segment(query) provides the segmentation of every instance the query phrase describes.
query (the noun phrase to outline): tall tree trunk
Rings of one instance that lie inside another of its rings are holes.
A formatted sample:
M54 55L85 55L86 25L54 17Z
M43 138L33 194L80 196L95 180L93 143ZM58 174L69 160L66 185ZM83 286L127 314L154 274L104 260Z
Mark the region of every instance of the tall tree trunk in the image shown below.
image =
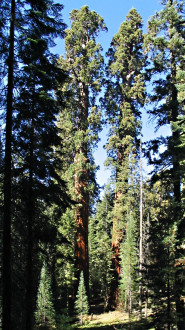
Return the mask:
M112 255L111 260L113 272L112 277L111 283L110 290L108 305L109 308L115 308L117 304L118 300L119 292L118 286L119 287L120 264L120 234L123 232L118 228L119 226L119 219L117 219L114 215L113 220L113 226L112 245ZM115 194L115 208L116 206L116 202L118 198L117 194Z
M87 169L88 161L88 154L87 150L88 148L87 143L84 139L88 125L87 121L88 115L88 109L89 101L88 88L85 84L81 83L80 86L80 95L79 118L79 130L83 134L82 140L79 147L76 151L74 160L75 166L75 189L76 199L78 203L76 207L75 214L75 221L77 226L76 247L76 267L78 271L78 282L81 271L83 271L84 278L87 295L89 296L89 267L88 244L88 214L89 204L88 181L88 167ZM77 290L78 284L76 288Z
M34 212L33 207L34 209L33 200L33 164L34 142L34 132L33 119L32 117L31 128L30 139L29 172L28 190L27 211L28 226L27 231L27 260L26 289L26 330L32 330L33 308L33 216ZM32 116L33 114L33 108L32 110Z
M121 267L120 262L121 261L120 256L120 245L122 238L123 232L123 228L120 227L120 219L116 216L118 215L114 215L113 218L113 222L112 243L112 255L111 259L113 272L110 287L110 292L108 302L108 307L110 308L114 308L117 306L119 294L119 279ZM117 152L117 162L119 167L122 163L123 165L124 157L124 151L125 151L123 146L120 146ZM123 192L119 191L115 193L115 202L114 209L116 214L118 208L119 211L120 203L120 199L122 198ZM119 171L117 170L116 180L116 184L118 181L118 177ZM122 140L122 136L120 136L120 140ZM129 179L127 178L124 180L126 181Z
M11 275L11 183L12 177L11 170L11 166L12 158L11 160L12 151L11 147L12 139L12 123L13 101L13 76L14 54L14 37L15 15L15 0L11 0L11 15L10 30L9 47L8 70L8 80L7 103L6 126L6 134L5 157L4 187L4 207L3 230L3 268L2 272L3 290L3 317L2 324L3 330L12 330L11 321L11 297L12 293L11 282L12 282Z
M176 249L176 261L181 257L181 252L179 248L179 243L181 246L184 235L184 231L181 213L181 194L180 187L181 183L180 172L180 167L178 155L176 150L176 146L179 145L179 134L178 130L176 131L172 131L172 138L173 144L172 148L173 176L174 198L174 223L177 223L177 235L178 241ZM177 329L181 330L185 329L185 313L184 302L182 298L182 292L183 288L182 275L183 270L179 268L175 277L175 296L176 302L177 324ZM178 94L176 86L176 69L175 58L173 53L171 50L170 57L171 65L172 87L172 122L177 122L179 113L178 112Z
M143 258L143 175L142 170L143 172L142 165L142 141L140 141L140 229L139 248L139 276L140 280L139 285L139 300L140 316L142 319L142 290L143 292L142 285L142 276Z

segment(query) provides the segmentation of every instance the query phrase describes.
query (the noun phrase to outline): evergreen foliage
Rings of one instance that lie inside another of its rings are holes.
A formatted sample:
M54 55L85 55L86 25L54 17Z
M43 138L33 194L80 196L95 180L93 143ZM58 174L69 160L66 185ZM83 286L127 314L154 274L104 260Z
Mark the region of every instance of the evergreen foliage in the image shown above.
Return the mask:
M113 190L110 185L107 185L104 190L104 194L101 201L97 202L96 213L90 218L89 227L89 251L90 273L90 281L91 297L101 299L103 298L105 306L107 305L109 292L109 288L111 280L111 250L112 228L112 217L113 201L114 195Z
M79 283L78 290L75 303L75 309L77 314L80 319L80 323L82 326L83 322L83 316L88 314L89 310L88 298L86 292L84 278L83 273L81 270Z
M3 313L3 328L12 330L11 319L15 329L25 328L32 329L33 316L35 303L36 287L39 275L37 270L39 250L39 241L43 238L46 226L50 227L50 221L47 216L46 208L55 201L56 205L65 207L68 198L65 191L65 184L56 173L57 161L54 155L53 146L59 144L58 131L55 124L56 116L59 110L53 92L57 85L58 80L64 81L64 73L56 67L56 58L51 52L50 47L55 45L54 38L58 36L63 37L64 29L61 13L63 6L50 1L25 1L12 1L10 6L9 1L3 1L3 6L1 32L4 38L2 42L1 67L4 71L0 73L6 97L3 98L3 108L8 110L3 114L6 118L5 137L3 141L3 147L6 151L4 171L3 175L4 183L4 192L3 269L3 305L5 309ZM7 32L10 28L9 37Z
M150 99L154 106L150 111L150 115L154 116L157 122L157 128L161 127L168 124L171 130L170 134L166 138L162 137L154 141L150 141L149 150L153 150L153 158L150 153L150 160L155 166L154 170L157 174L155 178L159 179L159 175L167 180L171 180L173 187L172 191L173 199L170 200L172 211L168 221L173 224L176 232L176 245L174 257L174 266L177 260L181 259L184 252L181 246L184 239L183 218L182 214L181 183L181 179L182 175L180 161L181 163L181 153L179 148L180 142L180 132L177 128L179 115L182 113L182 105L179 101L178 96L178 67L181 67L183 61L184 45L184 22L182 2L169 0L170 1L164 1L162 10L151 18L148 24L148 33L145 40L145 45L150 55L150 67L149 71L152 75L152 79L154 79L154 88L151 94ZM179 264L176 268L175 286L176 290L175 295L177 316L176 317L178 329L184 328L184 302L182 298L184 291L182 281L184 274L183 268ZM158 153L157 157L154 156Z
M138 279L138 247L137 240L138 242L139 233L138 226L139 228L138 218L139 214L137 206L138 200L138 183L136 179L137 177L134 172L134 168L136 164L133 162L131 166L131 172L128 177L129 179L128 190L126 196L124 196L124 225L123 229L125 232L121 243L120 252L120 260L121 267L119 289L119 299L123 305L124 310L128 311L129 317L130 318L133 310L133 306L138 309Z
M74 307L82 326L89 311L89 297L96 303L104 301L104 308L121 307L128 313L131 327L131 318L136 310L142 318L144 312L146 319L150 311L155 329L185 329L185 265L184 250L185 228L184 224L185 170L185 33L184 0L163 0L161 10L149 19L146 36L142 31L142 19L136 9L131 9L115 35L107 52L108 63L105 69L101 46L97 41L100 32L107 30L103 18L85 5L79 10L73 9L70 15L71 25L65 32L65 56L58 57L51 52L56 37L63 38L65 26L61 15L63 6L51 0L1 0L0 15L0 125L0 239L0 276L2 280L0 287L0 327L4 330L32 329L34 322L36 328L68 327L69 313L74 313ZM141 137L141 109L146 103L146 88L148 80L153 85L148 95L149 115L155 120L156 128L169 127L169 135L148 142L145 146L146 154L154 169L151 178L143 184L139 168L142 149L139 145ZM105 187L102 199L98 201L99 191L96 181L96 166L93 155L104 120L110 127L106 148L108 156L106 163L112 170L112 183ZM101 99L106 118L98 101L103 86L106 92ZM139 219L142 215L142 229Z
M108 116L108 120L110 124L110 134L107 146L108 155L107 164L112 165L115 176L115 201L113 215L113 226L112 247L113 251L112 260L114 272L112 286L110 296L110 305L116 305L118 297L118 288L120 269L120 244L124 237L126 232L127 202L129 194L129 180L133 181L132 165L136 160L139 153L139 138L141 133L140 116L141 118L140 107L144 104L145 96L145 86L143 70L145 63L145 58L142 51L143 38L142 31L142 19L135 9L131 9L126 18L125 22L122 23L118 32L112 40L111 47L108 52L109 62L107 70L110 83L108 82L105 98L106 111Z
M47 267L45 262L44 261L41 271L40 279L37 296L37 308L35 313L35 317L36 323L38 327L43 326L47 327L49 329L54 328L54 327L56 323L56 317L53 303L52 298L51 279L47 270Z
M59 65L68 70L69 78L62 90L66 96L66 102L65 107L61 112L59 120L64 119L64 124L62 130L64 133L63 139L65 148L69 146L69 155L67 159L70 163L65 174L67 177L70 175L69 185L71 193L76 202L74 209L74 218L76 226L75 252L76 260L76 277L78 278L81 270L83 271L87 294L89 294L89 267L88 244L88 219L91 203L95 194L95 188L97 188L95 180L95 167L92 151L98 140L98 135L101 125L101 113L96 101L97 94L101 90L101 86L103 77L103 66L104 60L101 54L102 49L100 44L96 43L96 38L101 31L106 30L105 24L102 18L94 11L90 11L87 5L78 10L73 10L70 15L71 23L71 28L65 31L65 40L66 58L60 58Z

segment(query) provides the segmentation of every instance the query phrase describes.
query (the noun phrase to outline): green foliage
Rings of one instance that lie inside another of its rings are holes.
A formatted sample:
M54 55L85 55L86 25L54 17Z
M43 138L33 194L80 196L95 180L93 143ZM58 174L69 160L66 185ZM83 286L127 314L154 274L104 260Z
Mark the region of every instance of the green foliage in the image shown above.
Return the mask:
M69 192L76 203L72 211L76 225L76 232L77 236L73 240L73 248L76 254L76 266L83 270L86 284L88 283L88 248L87 244L88 238L88 216L93 205L97 187L95 177L96 168L93 157L93 147L97 144L98 138L98 133L101 128L101 115L100 110L96 103L96 97L101 87L103 76L104 59L101 53L102 50L100 45L96 43L96 38L101 31L106 29L103 19L97 13L89 10L88 6L84 6L79 10L73 10L70 15L71 23L71 28L65 31L65 44L66 54L65 58L60 58L58 63L60 67L68 71L69 77L64 86L58 86L59 90L64 96L65 105L61 109L61 113L58 119L58 126L61 130L60 134L64 148L62 157L67 162L62 175L67 180ZM72 273L74 258L74 251L71 259L70 276L73 277Z
M145 203L146 207L145 211L144 218L148 217L149 221L148 228L148 242L149 254L144 256L145 272L143 276L145 280L145 283L148 282L149 297L149 308L151 307L154 313L153 316L156 325L161 326L166 322L169 324L173 324L175 320L174 309L175 296L174 295L176 288L174 287L176 270L174 266L176 245L177 241L177 228L175 223L174 225L171 215L174 211L171 201L172 197L171 194L172 186L170 182L159 181L154 184L154 187L145 186Z
M49 273L48 273L46 264L44 261L41 271L40 280L37 297L37 310L36 308L35 316L36 324L40 327L44 326L50 329L54 327L56 322L56 318L52 297L51 281Z
M9 287L14 289L12 293L12 311L8 317L13 319L13 329L25 328L30 329L32 325L38 278L39 261L38 260L41 246L40 242L47 241L55 236L55 227L49 217L50 215L47 209L51 204L60 205L60 213L64 205L62 201L63 197L67 200L64 183L56 173L56 169L59 163L53 152L53 146L59 144L58 132L55 122L58 109L56 98L53 92L57 85L58 80L62 83L64 76L63 72L57 68L56 57L51 51L51 47L55 45L54 38L63 36L65 26L63 23L61 13L63 6L51 1L40 0L36 1L15 1L16 7L15 11L14 52L14 69L11 83L13 90L19 91L13 94L14 111L12 121L13 129L11 145L12 159L11 185L12 191L12 206L8 205L12 212L11 227L11 253L12 283ZM7 96L7 69L10 62L7 55L10 39L9 33L10 19L10 7L11 1L2 1L0 10L1 20L0 33L4 41L0 41L0 64L1 86ZM6 106L7 101L3 97L3 111ZM3 137L5 128L3 124ZM5 142L3 140L3 153Z
M106 304L108 299L109 289L111 278L111 270L110 272L111 264L111 253L112 225L112 220L113 198L113 192L109 184L108 186L105 187L104 194L101 201L97 203L96 211L95 215L90 218L89 225L89 255L90 273L90 277L91 295L95 298L99 297L104 299L104 303Z
M185 234L183 222L183 210L181 188L183 173L182 161L183 157L183 149L179 146L183 146L181 135L183 131L183 118L178 117L183 113L183 73L182 71L184 59L183 58L185 49L184 42L184 22L182 5L182 1L164 1L162 10L151 18L148 24L148 31L145 41L146 48L149 53L150 59L150 72L152 76L154 88L150 96L150 101L154 104L153 109L149 112L156 121L156 128L163 127L168 124L170 128L169 136L159 138L151 144L150 152L154 155L159 151L159 145L162 151L155 157L150 157L151 163L155 164L154 170L156 174L152 179L157 180L161 179L164 185L169 181L172 183L172 187L171 194L174 198L169 198L169 208L172 211L168 213L169 232L163 233L163 243L169 241L170 234L172 237L170 239L173 243L175 247L171 256L169 268L164 262L164 273L169 274L169 283L171 283L171 275L172 273L172 283L174 273L173 264L176 265L176 260L180 260L184 253L181 247L184 241ZM184 294L182 281L184 276L182 267L175 267L176 275L174 279L174 285L176 288L174 294L176 306L176 314L177 328L180 329L184 327L184 304L181 299ZM169 305L168 318L168 327L170 323L170 295L167 299ZM172 234L175 229L175 239ZM166 243L169 248L169 254L171 246ZM165 266L168 269L165 273ZM161 278L165 279L165 275ZM169 284L170 289L172 284Z
M80 274L79 287L78 285L78 290L75 303L75 309L78 316L80 320L81 326L83 323L83 316L88 314L89 310L88 298L87 297L86 292L84 278L82 270Z
M112 40L111 46L108 52L109 60L107 70L109 81L107 85L104 102L106 107L106 111L110 125L109 141L106 146L109 157L107 161L107 165L111 165L114 170L115 188L115 197L113 213L113 224L112 243L113 251L112 260L113 264L115 281L112 281L112 291L111 296L114 298L118 291L119 276L121 279L121 295L120 299L125 302L125 307L131 310L131 303L128 304L128 290L130 295L134 295L133 291L135 290L134 283L136 259L134 256L136 253L136 241L133 236L137 236L136 226L138 213L138 202L137 179L138 173L136 169L139 152L139 138L141 134L141 125L140 121L141 115L140 109L143 105L145 100L145 83L143 70L146 64L146 59L143 53L143 44L142 21L141 17L135 9L131 9L128 14L125 21L121 25L119 30ZM127 285L127 280L129 280L129 288L126 289ZM124 253L120 251L120 248L124 249ZM122 266L121 270L122 274L120 276L120 266Z
M136 309L138 305L138 285L137 281L138 273L138 250L139 232L138 227L139 229L139 207L138 209L139 201L139 193L138 170L138 162L136 162L135 155L130 154L130 160L129 165L127 173L128 177L128 180L125 193L122 197L121 202L119 198L117 202L122 203L122 217L119 216L119 219L122 219L121 223L122 227L122 240L120 246L121 272L120 276L119 293L119 299L123 306L126 311L131 315L133 309L133 305Z

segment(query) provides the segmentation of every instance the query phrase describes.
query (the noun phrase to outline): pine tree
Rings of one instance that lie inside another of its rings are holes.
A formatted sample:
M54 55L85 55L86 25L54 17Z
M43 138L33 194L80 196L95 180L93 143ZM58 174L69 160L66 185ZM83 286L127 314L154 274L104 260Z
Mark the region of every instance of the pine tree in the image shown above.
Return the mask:
M96 97L101 88L103 72L103 58L101 54L101 47L95 40L101 30L106 30L103 19L95 12L89 10L88 6L84 6L79 10L73 10L70 15L71 21L71 29L66 30L65 37L66 58L61 60L61 66L69 71L69 80L64 88L70 93L70 97L66 105L66 110L69 114L63 116L72 122L72 131L73 135L70 134L70 140L72 143L72 149L73 165L69 167L73 171L74 182L72 182L72 194L77 202L74 216L77 230L76 241L76 267L78 271L77 277L79 278L80 271L83 271L86 288L88 295L89 289L89 268L88 245L88 220L91 197L94 190L95 177L94 179L95 166L92 154L92 149L98 139L98 132L100 128L100 120L101 114L99 109L96 104Z
M83 325L83 316L88 314L89 310L88 299L86 292L84 278L82 270L80 274L79 287L78 285L78 290L75 303L75 309L78 316L79 316L81 325Z
M118 297L118 285L120 270L120 243L123 237L125 230L125 220L124 199L128 190L128 181L130 161L130 154L139 154L139 137L141 133L140 121L140 112L139 107L143 105L145 96L144 77L142 71L145 64L145 59L142 50L143 37L142 32L142 21L140 16L134 8L127 14L126 21L121 24L119 31L112 40L111 47L108 52L109 59L108 72L109 78L113 80L108 85L105 97L105 102L107 110L108 119L111 126L109 140L107 147L109 157L107 163L112 165L114 170L116 186L115 191L115 202L113 220L113 228L112 247L113 253L112 260L114 272L114 279L112 286L110 297L110 305L116 305Z
M124 309L128 312L129 316L129 320L131 318L133 307L138 308L138 281L136 282L138 275L137 266L138 268L138 250L137 241L139 237L138 222L139 208L138 210L139 191L138 187L137 168L138 164L131 154L130 166L130 172L128 172L128 180L127 191L125 195L123 200L124 204L124 221L123 223L125 232L123 235L121 244L120 249L120 266L121 266L119 286L119 300L123 305Z
M146 185L145 188L144 198L145 208L144 218L150 217L150 224L148 227L148 234L149 254L144 255L143 270L144 286L144 290L148 289L149 303L151 309L152 307L154 322L160 328L167 324L169 330L174 322L174 310L173 306L175 305L175 288L174 284L175 280L175 272L174 263L176 239L176 227L173 222L173 218L169 218L173 210L172 197L173 186L170 181L163 179L163 181L159 180L153 185Z
M10 324L12 318L15 329L25 328L30 329L32 325L37 278L38 272L33 270L38 260L38 233L42 224L48 219L45 212L48 205L55 200L56 204L64 206L65 184L55 172L58 160L54 157L53 146L60 143L55 122L58 111L57 103L54 94L58 80L63 81L64 74L56 65L57 59L51 52L50 47L55 45L54 38L58 36L63 37L64 25L61 16L62 5L55 4L51 1L41 1L12 1L12 13L10 14L11 1L2 1L3 8L8 15L4 30L0 29L0 33L7 34L7 27L10 27L9 44L9 56L7 61L7 38L5 38L6 44L2 46L2 41L0 51L5 52L0 55L5 71L8 75L4 80L7 98L2 100L7 107L6 142L6 156L4 176L4 242L3 261L4 319L6 329L12 328ZM18 93L13 93L15 88ZM16 23L14 27L14 15ZM11 293L11 285L14 289Z
M40 280L37 297L37 308L35 314L35 316L36 324L40 326L47 326L48 328L49 329L54 327L55 325L55 321L56 317L53 303L52 299L51 280L49 273L48 273L46 264L44 261L41 271Z
M106 307L108 299L110 282L111 282L111 250L112 228L112 215L113 203L114 195L113 190L110 185L107 185L104 190L104 194L101 201L98 201L95 214L90 218L89 225L89 251L90 273L90 281L91 297L101 299L103 298Z
M56 116L59 110L53 91L56 89L58 80L63 81L63 72L58 69L56 64L57 58L51 53L50 48L55 45L53 38L58 36L63 37L64 30L64 26L61 15L62 5L56 4L52 1L43 1L41 0L36 3L33 1L27 2L24 14L25 15L22 27L23 32L20 38L20 42L19 55L22 61L19 82L20 87L19 92L19 96L16 105L16 119L14 122L14 150L17 163L16 165L18 176L22 184L23 191L23 195L19 197L23 200L25 208L23 212L25 218L27 238L27 263L26 270L27 276L26 299L26 327L31 329L32 325L34 297L33 296L33 291L34 247L35 247L34 234L34 230L39 227L36 222L36 218L46 217L46 212L43 216L43 206L51 204L54 198L56 203L61 203L63 193L64 185L56 173L55 168L56 160L54 156L53 147L61 142L58 137L58 131L55 122Z
M146 39L146 46L150 55L150 70L152 74L152 79L154 79L154 88L150 98L155 107L149 113L156 118L157 123L156 127L158 128L168 124L171 129L171 134L166 137L161 137L150 143L154 153L159 151L159 147L163 146L164 152L159 153L157 157L153 157L152 163L155 164L156 172L160 173L162 177L169 177L173 183L173 210L171 217L177 229L176 235L178 239L177 242L175 259L181 258L181 245L184 238L184 229L182 213L181 188L181 180L180 155L178 147L180 142L179 129L173 129L174 125L178 122L178 117L181 113L182 107L178 100L178 92L177 88L178 80L177 76L178 68L183 60L184 46L184 23L182 1L167 0L169 1L163 1L163 9L151 18L148 24L148 33ZM176 298L177 324L178 329L184 329L184 303L181 298L183 294L181 280L183 272L182 267L176 267L177 273L175 282L176 292L175 294Z

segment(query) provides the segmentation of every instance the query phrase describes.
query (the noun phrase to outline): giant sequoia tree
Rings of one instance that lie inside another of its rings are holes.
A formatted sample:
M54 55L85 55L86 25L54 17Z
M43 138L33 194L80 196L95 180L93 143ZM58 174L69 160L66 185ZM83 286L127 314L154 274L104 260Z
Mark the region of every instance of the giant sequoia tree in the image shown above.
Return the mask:
M178 68L181 64L183 60L184 46L184 30L183 5L181 1L168 0L163 2L163 9L151 18L148 25L148 33L146 41L151 61L151 69L154 79L154 89L151 97L154 107L150 112L157 120L157 128L168 124L171 128L171 134L165 138L163 137L150 143L154 151L158 150L161 145L165 146L164 152L160 153L157 158L153 159L156 171L161 175L170 179L173 184L173 213L171 214L174 223L177 227L176 236L177 240L176 253L176 260L181 258L182 246L180 249L184 236L181 196L181 185L180 150L178 147L180 143L179 136L179 130L173 128L178 121L178 117L182 111L182 107L178 99L178 93L177 86L178 82L177 75ZM176 287L175 298L176 302L177 320L178 329L184 329L184 303L182 297L182 269L179 263L176 267L177 274L175 286Z
M73 147L71 151L73 155L73 173L74 177L73 190L77 204L75 208L75 221L77 230L76 243L76 268L84 273L84 277L87 293L88 291L89 274L88 245L88 220L90 197L90 192L94 169L93 170L92 148L98 138L97 133L100 127L100 120L101 114L95 102L97 94L100 91L103 73L103 58L101 54L101 46L95 40L101 30L106 30L103 19L95 12L89 10L88 6L84 6L79 10L73 10L71 13L71 29L66 30L65 35L66 58L61 60L62 66L66 68L69 72L69 81L65 88L70 94L70 98L66 109L68 113L64 118L72 123L72 132L68 132L73 135L71 141Z
M113 254L112 258L114 273L114 280L112 283L110 298L110 304L115 305L118 297L118 282L120 271L120 242L122 241L126 226L126 197L129 187L129 177L132 171L133 158L138 154L139 146L139 142L138 138L141 133L141 127L139 122L140 116L139 106L144 104L144 81L142 71L144 64L144 58L142 52L142 45L143 41L142 30L142 21L140 16L135 9L132 9L126 17L126 21L122 23L118 33L114 37L111 44L111 47L108 52L109 59L108 74L112 81L108 85L105 97L105 101L107 105L107 113L111 127L109 140L107 147L109 157L107 162L113 165L115 173L115 181L116 185L115 194L115 201L113 221L113 229L112 246Z

